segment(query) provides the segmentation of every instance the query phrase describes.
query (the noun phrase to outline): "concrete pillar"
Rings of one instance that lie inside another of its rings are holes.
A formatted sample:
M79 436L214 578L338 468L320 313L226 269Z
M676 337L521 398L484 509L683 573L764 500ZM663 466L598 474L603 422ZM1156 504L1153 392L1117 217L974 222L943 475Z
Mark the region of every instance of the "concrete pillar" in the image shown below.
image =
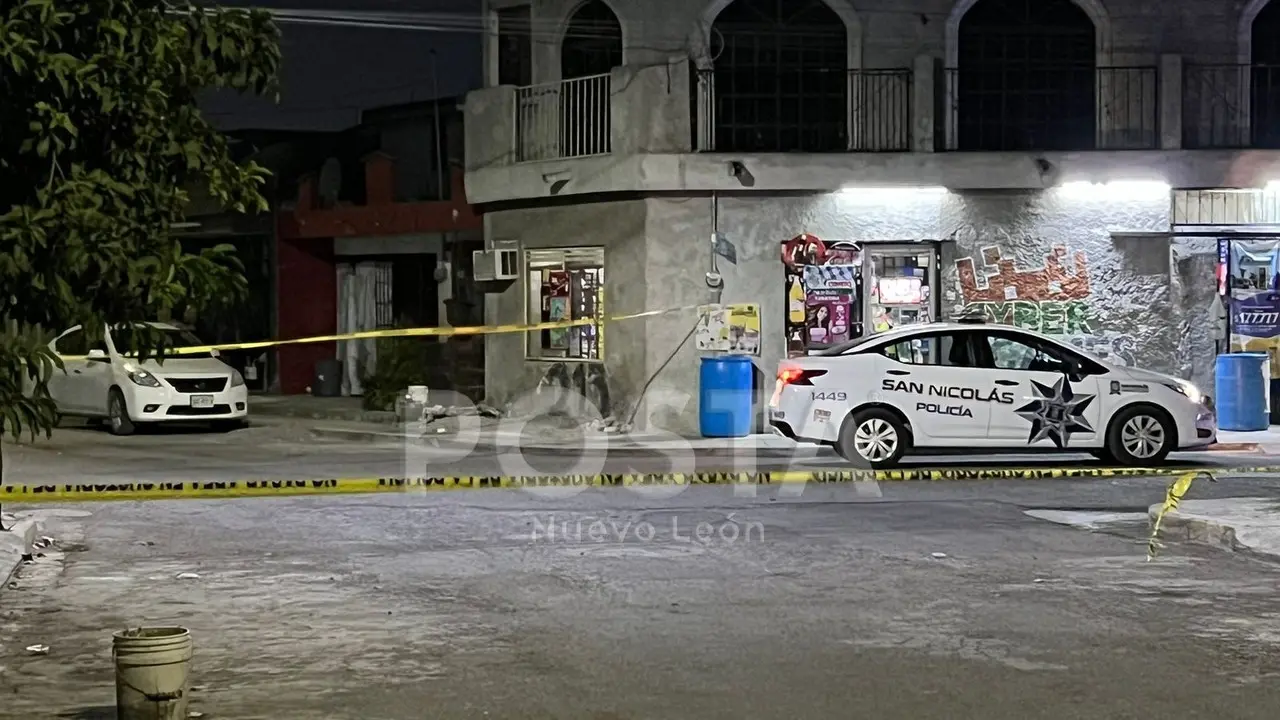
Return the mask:
M911 151L916 152L934 152L936 148L936 134L940 116L937 90L940 77L939 71L940 65L939 61L931 56L922 55L915 58L913 64L911 111Z
M695 112L690 86L693 70L687 58L671 57L663 64L639 66L627 65L614 68L611 73L610 137L612 154L627 155L639 153L685 153L693 150L691 113Z
M465 167L468 172L496 166L509 165L515 163L516 139L516 88L512 86L498 86L471 91L467 96L464 109Z
M1182 126L1183 116L1183 59L1181 55L1163 53L1160 57L1159 74L1159 114L1160 148L1166 150L1181 149L1183 130Z

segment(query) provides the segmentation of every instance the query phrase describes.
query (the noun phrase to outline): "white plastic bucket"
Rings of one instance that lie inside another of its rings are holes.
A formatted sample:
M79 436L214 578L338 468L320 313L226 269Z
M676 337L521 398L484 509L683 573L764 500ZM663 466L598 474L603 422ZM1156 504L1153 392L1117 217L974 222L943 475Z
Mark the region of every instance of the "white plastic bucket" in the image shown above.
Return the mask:
M429 392L428 386L416 385L407 387L407 396L411 402L424 405L428 402Z
M117 706L118 720L184 720L188 714L188 684L193 647L188 629L177 627L156 628L138 628L115 633L113 637L113 655L116 672Z

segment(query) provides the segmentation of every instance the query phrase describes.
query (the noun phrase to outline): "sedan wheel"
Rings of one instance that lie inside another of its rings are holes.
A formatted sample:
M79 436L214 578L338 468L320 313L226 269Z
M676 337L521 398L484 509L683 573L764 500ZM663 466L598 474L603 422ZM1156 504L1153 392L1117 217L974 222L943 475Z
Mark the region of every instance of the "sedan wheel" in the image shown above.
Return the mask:
M1149 460L1157 455L1163 447L1166 441L1164 429L1157 419L1149 415L1143 414L1131 418L1122 426L1121 441L1126 451L1138 460Z
M878 418L870 418L859 424L855 432L854 441L855 450L860 456L873 463L884 462L893 456L897 449L899 440L896 430L885 420Z
M111 433L115 435L128 435L134 433L135 427L129 417L126 403L123 394L117 389L112 389L109 395L108 404L108 425Z
M847 419L842 426L836 448L845 459L859 467L884 468L897 464L910 445L910 435L903 422L891 412L881 408L868 408Z
M1177 445L1176 427L1171 420L1157 409L1144 405L1138 405L1120 410L1113 419L1108 430L1105 450L1121 464L1131 466L1148 466L1161 462Z

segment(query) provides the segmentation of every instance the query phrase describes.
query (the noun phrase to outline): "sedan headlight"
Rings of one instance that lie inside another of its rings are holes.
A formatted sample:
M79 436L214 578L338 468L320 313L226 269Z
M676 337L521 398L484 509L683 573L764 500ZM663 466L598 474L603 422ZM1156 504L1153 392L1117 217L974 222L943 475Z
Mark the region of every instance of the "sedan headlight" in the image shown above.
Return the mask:
M233 370L231 381L231 387L239 387L245 385L245 381L243 376L239 371Z
M1202 403L1204 399L1203 395L1195 385L1186 381L1178 381L1171 383L1166 383L1165 385L1176 392L1182 394L1194 403Z
M157 378L146 370L140 369L135 369L128 372L128 377L134 384L146 387L157 388L162 385Z

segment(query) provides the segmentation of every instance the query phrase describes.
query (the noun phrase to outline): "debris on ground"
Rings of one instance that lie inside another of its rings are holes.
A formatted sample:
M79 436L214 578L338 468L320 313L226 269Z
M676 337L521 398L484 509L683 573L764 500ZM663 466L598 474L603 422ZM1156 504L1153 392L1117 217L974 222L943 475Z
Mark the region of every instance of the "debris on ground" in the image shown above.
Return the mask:
M631 425L620 421L613 416L609 416L604 418L594 420L587 424L586 428L590 430L611 434L625 434L631 431Z

